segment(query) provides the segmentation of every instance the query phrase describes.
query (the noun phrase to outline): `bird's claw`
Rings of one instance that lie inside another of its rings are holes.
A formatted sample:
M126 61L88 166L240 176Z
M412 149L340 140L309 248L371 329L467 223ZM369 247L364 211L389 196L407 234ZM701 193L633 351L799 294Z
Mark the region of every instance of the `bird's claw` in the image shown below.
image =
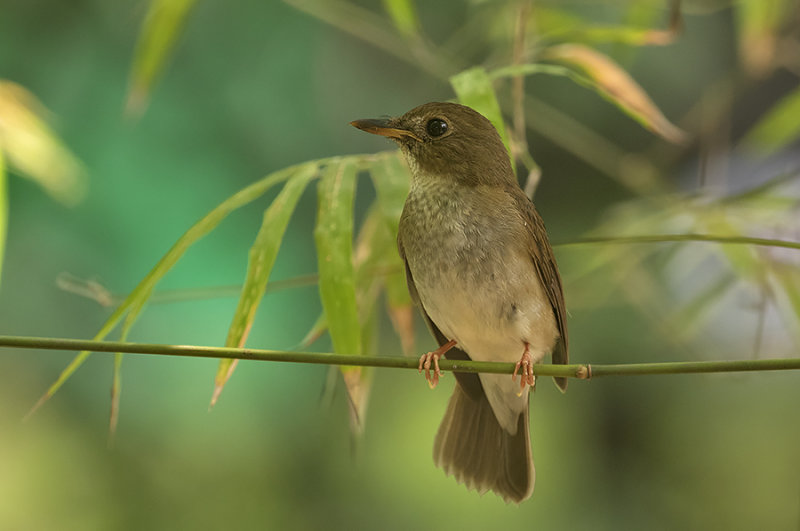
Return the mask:
M532 387L535 385L535 377L533 373L533 360L529 351L529 346L526 342L524 351L519 361L516 363L514 371L512 375L512 381L516 381L516 377L518 372L520 373L520 388L518 396L521 396L524 390L526 384Z
M420 373L425 369L425 376L430 389L432 389L436 387L442 374L439 365L439 358L458 343L454 340L450 340L434 351L422 355L419 362L418 369ZM431 361L433 364L433 375L432 377L430 371L431 367Z
M420 359L418 369L420 373L425 369L425 377L430 389L434 389L438 383L441 375L441 371L439 367L439 358L443 355L437 352L439 351L433 351L422 355ZM433 363L433 376L431 376L431 363Z

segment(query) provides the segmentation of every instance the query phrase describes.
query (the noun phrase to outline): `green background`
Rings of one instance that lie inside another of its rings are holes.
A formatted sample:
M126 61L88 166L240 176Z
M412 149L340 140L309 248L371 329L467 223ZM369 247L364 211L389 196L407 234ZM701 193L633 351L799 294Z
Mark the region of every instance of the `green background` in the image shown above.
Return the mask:
M800 382L796 373L608 378L574 383L563 397L549 382L541 382L533 402L531 424L538 480L533 498L518 507L468 491L432 465L431 444L454 380L449 374L433 392L414 371L376 370L364 438L354 447L348 430L346 401L340 388L330 408L320 405L327 367L242 361L214 410L208 412L216 361L130 355L125 357L120 421L114 448L106 448L112 356L97 353L29 422L20 420L70 359L71 353L6 350L0 351L0 529L422 529L509 528L570 529L797 529L800 521ZM111 311L55 287L61 272L97 280L118 294L130 290L180 235L218 202L268 172L308 159L389 149L390 144L349 127L350 119L400 114L423 102L453 98L449 85L279 2L199 2L145 113L138 121L122 114L132 55L145 6L140 2L3 0L0 4L0 77L26 86L50 109L55 131L87 167L91 185L85 202L72 209L56 204L28 180L11 175L9 233L0 294L0 334L91 338ZM729 9L687 16L685 34L671 47L641 49L609 47L669 117L680 118L722 74L736 68L735 28ZM531 134L532 152L545 173L536 201L555 241L577 237L600 221L609 207L630 193L544 138ZM688 356L665 342L640 313L619 297L598 306L569 307L577 288L564 270L573 360L594 363L683 360ZM185 256L159 288L186 288L238 284L245 275L248 252L268 199L233 215ZM236 298L149 306L129 337L133 341L222 345L236 304ZM661 143L594 94L564 79L536 79L533 93L629 151ZM266 295L247 345L289 349L303 337L321 310L315 286ZM287 278L317 270L312 236L316 202L312 185L304 195L288 231L271 278ZM464 3L420 3L422 24L431 36L458 26ZM669 176L693 173L690 148L685 156L652 160ZM748 345L734 352L724 343L724 317L719 348L707 337L708 358L747 357ZM780 79L747 101L756 109L766 107L786 81ZM383 355L400 355L387 318L383 318ZM355 207L362 214L375 192L362 177ZM434 344L418 321L419 351ZM585 255L557 252L568 266ZM589 14L613 19L612 9ZM331 349L326 337L314 348Z

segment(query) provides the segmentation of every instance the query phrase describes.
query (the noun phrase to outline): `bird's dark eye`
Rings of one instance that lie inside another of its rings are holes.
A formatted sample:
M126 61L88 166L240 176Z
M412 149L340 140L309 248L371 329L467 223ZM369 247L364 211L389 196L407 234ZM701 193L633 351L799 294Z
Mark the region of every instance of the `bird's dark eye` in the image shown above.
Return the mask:
M443 120L438 118L434 118L427 122L426 129L428 134L432 137L437 137L441 136L447 132L448 128L448 124Z

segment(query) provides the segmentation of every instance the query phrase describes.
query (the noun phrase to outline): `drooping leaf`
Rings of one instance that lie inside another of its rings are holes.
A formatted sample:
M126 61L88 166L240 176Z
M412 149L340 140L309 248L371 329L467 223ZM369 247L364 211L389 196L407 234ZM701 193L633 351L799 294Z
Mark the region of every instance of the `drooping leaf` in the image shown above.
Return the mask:
M119 410L121 390L121 366L123 359L123 354L119 352L115 354L114 360L111 395L111 407L110 411L108 441L109 447L113 445L115 435L119 417ZM126 341L130 331L141 313L150 296L149 295L137 301L131 308L126 316L121 329L120 337L120 341Z
M800 137L800 87L781 98L758 122L749 132L743 141L744 145L751 149L755 150L766 156L774 153Z
M264 213L262 225L250 250L247 273L238 304L224 346L242 348L245 344L257 310L264 293L286 229L299 199L310 180L318 174L318 165L312 162L298 167L295 173L289 177L284 187ZM223 387L232 373L238 360L221 359L217 372L211 406L215 404Z
M137 43L130 74L130 80L126 106L126 111L130 114L136 115L142 112L146 106L153 86L171 54L189 13L197 0L150 0L148 11L145 17Z
M410 187L410 170L399 152L380 158L370 165L370 175L376 191L378 206L392 236L396 239L398 230L400 216Z
M667 119L637 82L623 69L607 56L587 46L576 44L564 44L548 48L543 54L543 58L566 63L581 69L592 82L591 87L649 130L674 143L685 142L686 134Z
M420 24L415 5L413 0L383 0L383 4L385 9L392 19L396 27L400 33L408 37L418 36Z
M170 249L114 311L93 339L97 341L103 340L127 313L145 302L150 296L155 285L175 264L190 246L214 229L219 223L233 211L255 200L273 186L284 181L296 171L296 165L273 173L241 190L218 205L180 237ZM81 351L69 364L26 416L30 416L59 389L90 355L90 351Z
M112 447L114 442L118 423L119 415L121 391L121 369L123 358L123 353L115 353L114 358L111 395L111 402L109 420L108 447Z
M293 350L305 350L320 338L327 330L327 320L323 311L318 317L310 329L303 338Z
M75 205L85 196L87 183L86 174L81 163L60 141L47 124L44 107L29 91L14 83L0 80L0 151L4 152L8 167L33 180L55 199L66 205Z
M412 304L406 284L404 267L398 252L396 242L397 219L393 216L386 217L387 210L373 207L368 213L359 233L356 251L356 271L357 295L360 319L364 322L375 312L375 303L381 287L386 293L387 310L403 347L404 354L408 355L412 353L415 341L414 337ZM373 178L378 179L382 175L380 171L373 173Z
M356 301L355 278L353 262L353 207L356 178L356 167L352 160L345 159L337 163L331 163L326 169L318 184L318 207L317 220L314 233L318 257L320 295L334 349L338 353L361 354L360 329Z
M342 374L348 393L348 398L351 438L353 446L356 450L364 431L366 415L371 389L372 378L375 370L368 367L363 367L358 371L347 371ZM361 343L363 351L366 355L376 355L378 342L378 323L377 312L371 311L366 315L366 319L362 321L361 334Z
M459 73L450 78L450 82L461 104L471 107L490 120L497 130L506 149L511 155L510 144L510 139L503 120L501 110L492 84L492 80L486 70L481 67L475 67ZM512 156L512 164L514 163Z
M331 163L326 169L318 184L318 205L317 220L314 232L318 258L320 296L334 350L338 353L362 354L361 336L362 332L358 311L353 253L353 212L357 167L352 159L344 159L336 163ZM357 413L365 407L368 390L364 386L363 367L341 367L342 373L351 407L351 411Z

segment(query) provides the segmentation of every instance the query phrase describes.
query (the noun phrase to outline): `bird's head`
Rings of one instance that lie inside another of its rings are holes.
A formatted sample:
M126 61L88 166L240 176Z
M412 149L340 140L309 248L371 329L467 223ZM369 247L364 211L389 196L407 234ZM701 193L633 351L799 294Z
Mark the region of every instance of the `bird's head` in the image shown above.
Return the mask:
M354 120L351 125L367 132L387 137L399 144L416 178L451 178L464 185L495 184L514 179L508 154L496 130L489 120L471 108L459 104L434 102L421 105L396 118Z

